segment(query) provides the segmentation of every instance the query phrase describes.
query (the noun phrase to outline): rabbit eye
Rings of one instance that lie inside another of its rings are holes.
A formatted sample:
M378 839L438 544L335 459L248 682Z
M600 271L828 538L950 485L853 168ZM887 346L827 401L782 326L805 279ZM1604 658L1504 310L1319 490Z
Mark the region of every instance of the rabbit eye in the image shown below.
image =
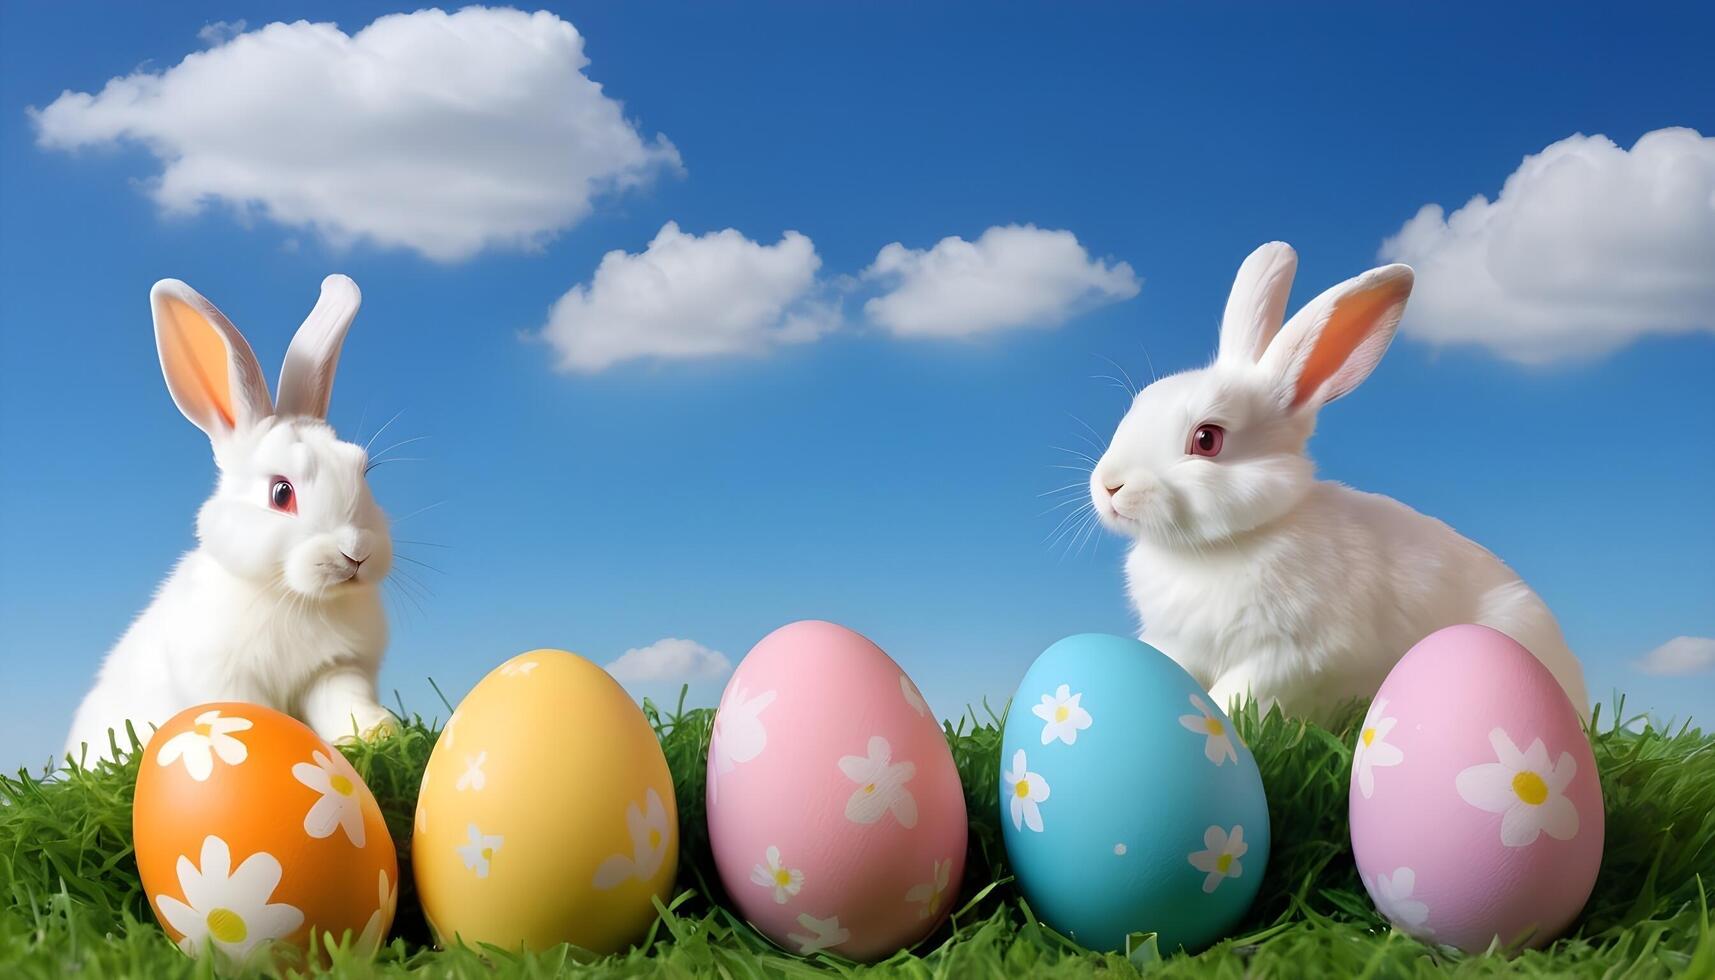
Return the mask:
M1187 455L1214 457L1220 453L1224 442L1224 430L1221 426L1204 423L1193 430L1187 448Z
M291 514L297 513L295 491L292 484L284 478L276 478L272 483L269 496L270 504L274 510Z

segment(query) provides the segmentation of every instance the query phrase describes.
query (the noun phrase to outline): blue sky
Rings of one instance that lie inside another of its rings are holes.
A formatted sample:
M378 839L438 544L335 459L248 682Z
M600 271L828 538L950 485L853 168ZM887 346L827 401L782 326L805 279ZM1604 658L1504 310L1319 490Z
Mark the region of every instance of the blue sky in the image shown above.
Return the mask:
M536 645L570 648L603 662L666 637L687 638L736 660L770 629L798 618L831 618L868 634L906 666L939 712L1006 698L1036 653L1065 633L1131 630L1116 539L1052 548L1044 492L1071 481L1083 420L1105 435L1126 408L1107 358L1138 379L1203 363L1236 265L1260 241L1287 239L1302 256L1294 304L1368 266L1423 206L1496 197L1523 160L1577 134L1603 134L1617 144L1585 189L1518 183L1565 224L1543 229L1540 206L1499 215L1517 234L1443 244L1447 269L1471 248L1505 251L1514 292L1475 319L1460 316L1461 283L1423 279L1404 333L1365 387L1327 410L1312 448L1323 476L1392 495L1451 524L1507 559L1554 607L1598 697L1624 690L1628 707L1707 720L1715 710L1715 672L1651 676L1633 662L1675 637L1715 637L1715 308L1709 303L1715 219L1696 205L1709 140L1693 140L1678 183L1636 187L1640 136L1671 126L1715 135L1713 14L1524 6L1475 12L1389 5L1305 14L1281 7L586 4L554 8L582 34L586 68L638 135L631 167L540 233L467 247L439 232L377 245L390 213L350 232L212 201L188 213L163 207L160 148L99 135L102 119L76 114L52 147L29 112L138 70L157 73L269 21L334 21L348 35L397 8L359 4L9 7L0 36L0 668L0 765L40 764L54 751L101 658L183 550L214 475L204 437L173 410L155 360L146 296L156 278L184 278L222 307L248 336L270 375L327 272L350 273L366 298L342 358L331 421L360 439L399 412L378 445L425 435L372 480L397 529L426 594L397 595L384 685L422 713L442 711L427 677L455 699L499 659ZM556 299L593 279L606 252L642 253L668 221L694 237L729 229L762 247L795 230L812 241L819 267L781 306L817 319L816 336L713 357L644 357L563 371L542 333ZM962 338L909 336L864 308L897 282L861 274L891 242L916 251L1014 224L1071 232L1094 268L1130 267L1136 296L1085 292L1027 324L975 326ZM370 121L333 146L287 146L324 166L406 168ZM1651 199L1694 190L1657 230L1626 195ZM1667 274L1614 262L1665 240ZM289 162L258 168L287 194L303 169ZM220 140L220 117L184 139ZM697 701L719 696L715 678L694 686Z

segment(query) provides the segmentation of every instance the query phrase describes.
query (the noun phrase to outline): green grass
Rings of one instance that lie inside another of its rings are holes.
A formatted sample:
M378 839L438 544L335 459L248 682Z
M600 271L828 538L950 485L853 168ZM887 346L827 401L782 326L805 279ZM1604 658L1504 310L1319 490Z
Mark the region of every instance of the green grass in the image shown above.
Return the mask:
M1715 977L1715 942L1707 892L1715 881L1715 738L1685 727L1670 732L1599 722L1592 737L1608 808L1606 852L1594 895L1568 937L1510 960L1498 955L1469 956L1424 945L1390 930L1371 910L1351 860L1346 817L1351 728L1362 716L1356 705L1331 729L1244 711L1234 720L1263 768L1275 843L1258 900L1233 937L1197 955L1161 955L1144 943L1129 956L1084 951L1036 921L1010 881L998 823L999 718L969 719L947 731L972 814L970 853L954 920L919 948L864 968L828 956L807 960L779 951L726 910L711 863L703 820L703 767L712 713L705 709L664 713L645 705L673 770L683 824L683 854L677 893L642 946L625 955L595 959L569 947L524 956L495 949L433 951L405 873L393 941L370 963L337 948L311 973L355 977L555 976L767 977L838 973L883 977L1098 977L1488 976ZM130 801L136 763L0 779L0 977L213 976L209 966L182 956L155 924L141 892L130 847ZM381 802L406 868L417 783L434 741L434 725L414 717L396 737L345 749Z

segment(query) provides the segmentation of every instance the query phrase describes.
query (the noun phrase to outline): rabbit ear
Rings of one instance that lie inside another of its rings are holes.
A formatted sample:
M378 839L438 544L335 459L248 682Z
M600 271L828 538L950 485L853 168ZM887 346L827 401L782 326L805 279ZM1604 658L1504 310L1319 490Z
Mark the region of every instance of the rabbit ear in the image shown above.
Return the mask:
M1295 251L1285 242L1271 242L1258 247L1242 264L1237 274L1223 315L1217 361L1246 365L1257 362L1279 330L1285 317L1286 304L1296 270L1297 258Z
M1392 340L1413 285L1414 273L1408 265L1396 264L1374 269L1327 290L1296 313L1269 345L1260 364L1277 382L1283 403L1293 410L1308 403L1318 407L1349 392L1372 372Z
M326 419L334 375L344 339L360 305L361 295L355 283L347 276L335 274L324 279L318 301L291 341L279 377L277 410L282 415L302 415Z
M215 306L182 281L167 278L156 283L150 293L157 346L165 380L175 402L185 417L216 441L273 413L268 390L256 357L242 335Z

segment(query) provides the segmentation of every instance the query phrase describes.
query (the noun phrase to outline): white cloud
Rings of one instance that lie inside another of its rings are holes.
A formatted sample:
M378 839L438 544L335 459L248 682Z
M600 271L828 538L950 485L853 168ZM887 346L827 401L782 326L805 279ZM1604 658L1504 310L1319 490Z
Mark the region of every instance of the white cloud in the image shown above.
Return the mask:
M725 676L731 669L731 663L726 656L691 640L676 638L664 638L644 647L631 649L606 665L607 672L620 682L689 681L715 679Z
M1648 675L1680 676L1704 672L1715 668L1715 638L1682 636L1672 639L1651 651L1633 665Z
M438 261L460 260L486 248L533 248L584 218L598 194L634 186L680 165L676 149L662 136L648 143L600 86L585 75L584 40L572 25L550 13L470 7L451 14L438 10L383 16L350 37L332 23L275 23L227 37L234 25L211 25L198 35L213 45L160 72L146 70L110 80L98 94L66 91L44 109L30 108L39 146L67 151L126 142L142 145L158 159L162 171L145 185L165 213L194 213L211 201L321 235L339 247L362 241L414 250Z
M541 335L556 351L563 370L593 372L630 359L679 359L762 352L777 345L811 340L836 327L839 318L831 305L817 299L819 259L810 238L790 230L774 245L759 244L732 228L699 236L685 233L669 221L641 253L607 252L589 283L576 285L555 302Z
M1040 229L1027 224L989 227L975 242L948 236L928 250L909 249L897 242L883 247L862 278L883 283L889 290L864 303L868 318L896 335L907 337L964 337L995 329L1058 325L1074 314L1095 306L1130 298L1139 292L1139 281L1127 263L1093 260L1070 231Z
M1535 363L1605 353L1646 334L1715 330L1715 139L1675 127L1646 133L1627 152L1603 136L1574 135L1525 158L1492 202L1480 194L1448 216L1438 204L1427 204L1380 248L1383 259L1413 264L1418 278L1401 330L1435 344L1476 344L1519 362Z
M248 23L243 19L238 19L234 21L214 21L204 25L197 33L197 37L207 45L220 45L245 32Z

